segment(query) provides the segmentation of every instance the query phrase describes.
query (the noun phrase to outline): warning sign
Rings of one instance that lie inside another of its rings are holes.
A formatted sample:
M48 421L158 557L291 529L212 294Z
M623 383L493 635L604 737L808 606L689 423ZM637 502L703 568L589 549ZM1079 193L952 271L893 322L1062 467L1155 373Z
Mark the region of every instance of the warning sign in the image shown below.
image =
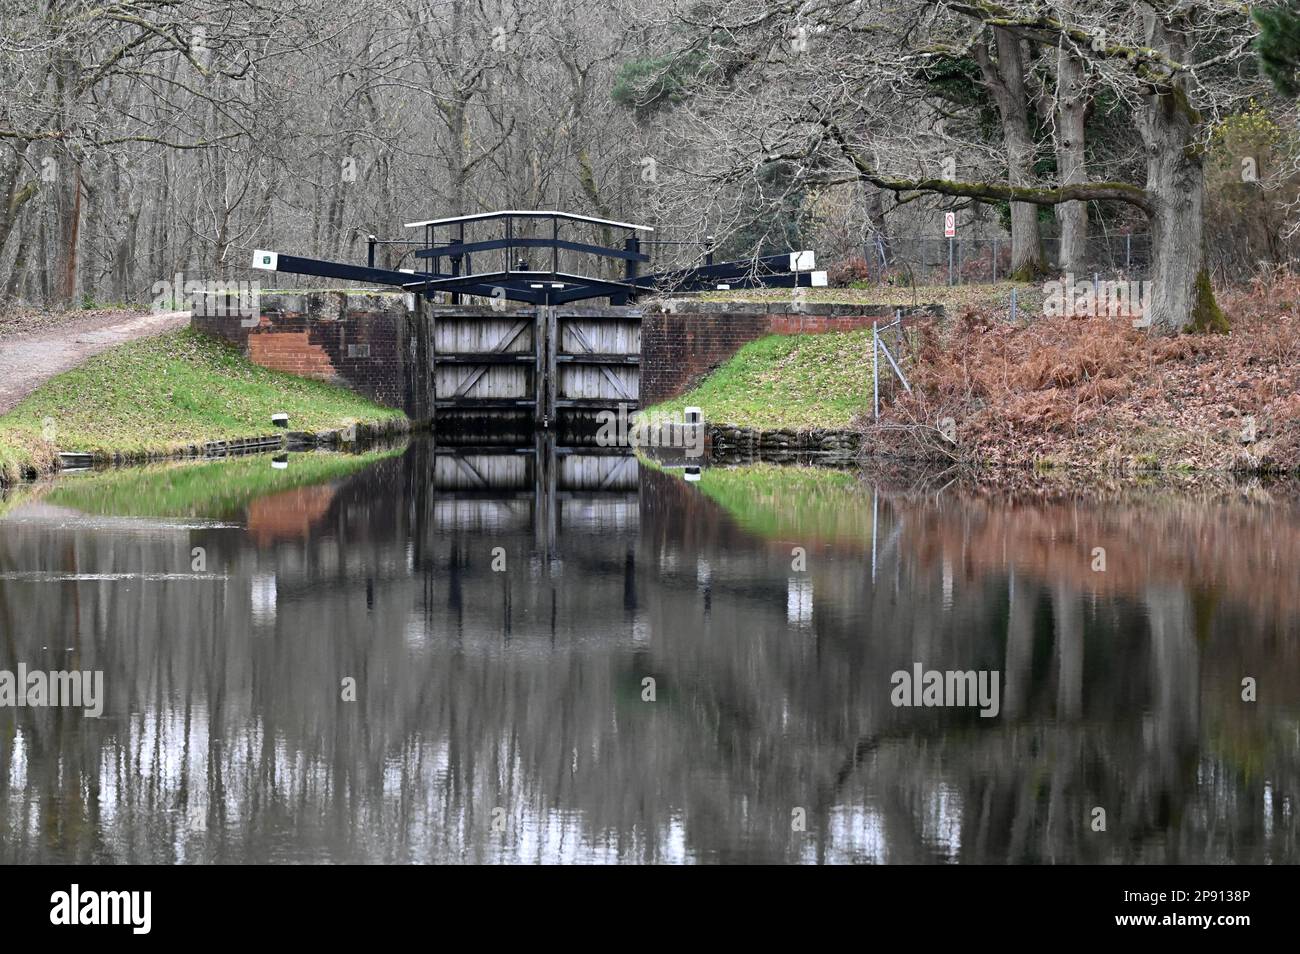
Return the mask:
M946 212L944 218L945 226L945 237L955 237L956 232L955 223L955 212Z

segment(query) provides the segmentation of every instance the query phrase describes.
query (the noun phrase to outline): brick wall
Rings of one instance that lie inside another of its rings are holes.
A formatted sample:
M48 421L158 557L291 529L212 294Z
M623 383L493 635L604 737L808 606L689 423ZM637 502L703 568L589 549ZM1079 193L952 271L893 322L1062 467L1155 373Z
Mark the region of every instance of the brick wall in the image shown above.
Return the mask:
M821 333L869 328L873 321L892 322L896 310L890 306L862 306L807 304L798 312L793 312L788 304L735 304L722 302L696 303L647 310L642 325L642 349L640 405L644 407L679 396L693 387L706 374L726 361L744 344L768 334ZM934 313L934 308L906 309L905 314Z
M400 408L418 422L432 418L432 375L430 371L430 322L407 311L403 297L325 293L263 297L260 320L254 327L244 327L238 318L194 316L191 326L234 343L256 364L345 386L389 406ZM893 307L808 304L795 313L788 304L740 304L724 302L679 302L645 308L641 331L640 403L643 407L678 396L732 356L744 344L768 334L820 333L868 328L873 321L891 322L895 312ZM476 312L474 308L439 305L439 313ZM934 307L905 310L905 314L935 313Z
M427 342L423 323L407 311L403 297L359 294L321 293L262 297L258 324L247 328L237 317L193 316L191 327L235 344L254 364L344 386L391 407L400 408L415 420L427 420L431 415L430 377L427 372Z

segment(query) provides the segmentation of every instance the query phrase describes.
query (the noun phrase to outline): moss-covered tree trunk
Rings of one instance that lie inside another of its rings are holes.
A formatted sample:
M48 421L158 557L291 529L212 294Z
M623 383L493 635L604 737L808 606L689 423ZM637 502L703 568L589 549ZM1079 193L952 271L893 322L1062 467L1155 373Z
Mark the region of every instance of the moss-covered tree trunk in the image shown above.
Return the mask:
M1228 322L1217 304L1204 262L1204 212L1205 180L1203 165L1203 148L1197 137L1201 120L1186 96L1184 79L1179 78L1162 85L1157 92L1147 96L1140 123L1147 159L1147 192L1152 243L1151 284L1145 316L1155 333L1174 334L1190 331L1227 332ZM1182 53L1166 34L1164 38L1174 56Z

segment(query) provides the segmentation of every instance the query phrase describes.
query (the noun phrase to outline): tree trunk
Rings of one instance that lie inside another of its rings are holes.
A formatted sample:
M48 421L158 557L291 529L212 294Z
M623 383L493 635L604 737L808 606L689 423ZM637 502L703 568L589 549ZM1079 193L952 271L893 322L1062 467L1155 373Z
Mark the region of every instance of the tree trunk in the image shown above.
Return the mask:
M613 214L601 195L588 150L585 146L578 146L576 150L576 159L579 182L588 207L596 214L607 219L613 219ZM614 243L612 231L607 225L599 228L601 244L612 247ZM612 268L608 262L602 260L600 267L603 274L613 275ZM612 263L617 266L618 262Z
M84 236L78 256L79 287L81 296L84 301L96 302L100 300L99 278L105 274L103 237L104 233L105 204L95 176L96 169L92 164L78 166L81 171L82 210L80 231Z
M1150 584L1144 589L1143 600L1149 622L1153 698L1150 705L1151 728L1148 749L1151 759L1146 771L1154 775L1159 791L1178 794L1185 789L1186 768L1194 756L1200 735L1200 652L1195 639L1196 628L1192 604L1185 587L1174 584Z
M449 131L448 167L451 193L450 204L452 215L466 215L469 141L469 129L467 111L473 89L466 88L464 76L453 77L454 93L446 115ZM452 47L457 58L461 58L465 13L462 0L453 0L451 29Z
M115 168L111 180L112 201L117 210L116 228L111 255L111 275L112 301L119 303L136 301L137 244L139 235L139 224L144 204L131 201L132 183Z
M867 240L871 254L866 257L873 269L883 278L883 273L892 266L893 254L885 214L882 189L868 184L866 188L866 208Z
M1005 689L1002 710L1006 719L1024 718L1028 710L1028 701L1031 688L1035 602L1036 594L1029 581L1019 578L1011 568L1008 581L1008 612L1005 657Z
M1217 304L1204 262L1204 147L1196 138L1201 119L1186 95L1186 81L1182 76L1169 80L1146 98L1138 123L1147 154L1147 191L1152 248L1152 270L1144 320L1155 331L1166 334L1228 330L1228 321ZM1151 18L1151 46L1181 60L1185 46L1179 26Z
M458 100L450 107L448 121L450 131L448 159L448 167L450 183L450 206L453 215L466 215L468 136L468 125L465 102Z
M71 183L64 188L60 210L61 241L61 271L59 291L59 301L70 306L74 301L77 289L79 238L80 229L82 190L80 163L72 162ZM67 173L63 172L60 179L61 184L67 181Z
M52 245L49 221L52 211L48 208L42 210L38 232L37 252L36 261L52 262L55 258L50 252ZM46 267L35 267L33 277L33 283L37 290L35 295L30 296L44 302L49 302L53 301L52 269L47 263Z
M1057 700L1057 720L1077 720L1082 714L1084 647L1084 621L1081 594L1067 583L1059 582L1053 586L1052 597L1058 665Z
M1084 89L1084 72L1082 60L1062 47L1058 55L1057 163L1060 184L1066 185L1087 182L1085 153L1085 125L1087 101ZM1088 206L1086 202L1074 201L1056 206L1056 213L1060 228L1060 243L1058 264L1062 272L1083 275L1087 267Z
M1187 331L1228 331L1228 322L1217 304L1204 263L1203 210L1205 186L1201 152L1193 137L1195 118L1182 90L1175 89L1150 96L1141 124L1148 155L1146 188L1151 206L1152 275L1145 318L1152 329L1169 335Z
M26 273L27 255L27 245L25 241L20 239L12 269L9 279L0 298L6 301L11 301L17 297Z
M996 46L997 62L992 63L986 47L977 44L975 50L984 80L997 104L1001 120L1003 143L1007 154L1008 182L1014 186L1033 186L1034 143L1030 132L1028 99L1025 84L1026 66L1022 42L1010 31L995 26L992 31ZM1011 201L1011 278L1023 281L1031 280L1044 273L1037 205Z
M22 150L14 149L11 163L4 169L3 187L0 191L0 256L3 252L25 204L38 192L39 180L35 178L30 179L19 189L19 185L24 169L24 159L29 147L24 146Z
M169 230L170 218L170 184L172 164L170 155L165 151L161 158L161 173L158 178L158 187L153 210L154 219L150 236L151 274L146 276L146 286L166 274L166 270L171 261L169 255L171 242Z

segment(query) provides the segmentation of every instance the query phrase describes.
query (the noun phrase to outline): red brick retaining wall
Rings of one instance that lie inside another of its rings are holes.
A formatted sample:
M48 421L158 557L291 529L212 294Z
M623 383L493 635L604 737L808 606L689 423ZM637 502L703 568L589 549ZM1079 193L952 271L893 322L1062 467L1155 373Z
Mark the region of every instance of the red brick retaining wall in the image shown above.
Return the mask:
M400 408L415 420L427 420L431 415L431 383L427 361L427 342L422 323L408 312L401 297L328 293L263 297L258 322L249 328L237 317L194 316L190 321L193 328L235 344L252 362L272 369L342 385L390 407Z

